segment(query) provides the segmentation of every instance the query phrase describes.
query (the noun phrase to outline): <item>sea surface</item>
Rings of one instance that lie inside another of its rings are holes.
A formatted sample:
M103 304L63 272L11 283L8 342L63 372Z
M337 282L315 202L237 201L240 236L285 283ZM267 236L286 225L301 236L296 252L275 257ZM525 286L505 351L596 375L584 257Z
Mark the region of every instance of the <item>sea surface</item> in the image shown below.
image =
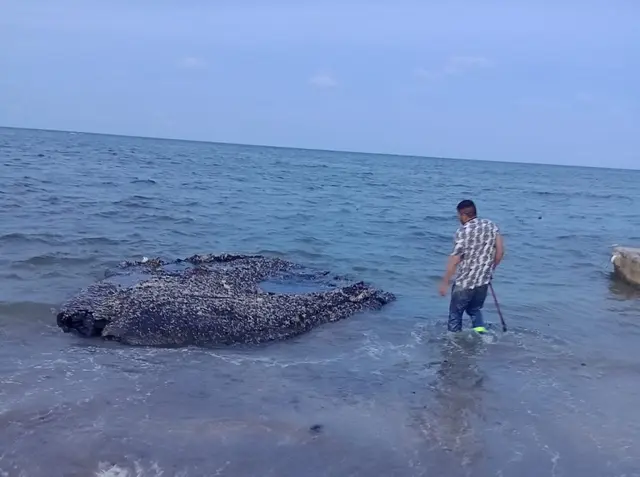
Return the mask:
M611 276L611 245L640 245L640 172L359 154L0 128L0 476L46 477L133 476L292 476L485 476L508 477L640 476L640 293ZM286 341L262 346L170 349L129 347L63 334L51 310L123 260L157 256L173 258L208 252L260 253L359 278L398 295L398 300L380 311L363 313ZM436 291L456 226L455 205L464 197L476 200L480 215L497 221L505 237L507 254L493 284L509 330L503 334L492 298L488 298L485 317L493 327L484 340L467 332L452 340L446 333L447 300Z

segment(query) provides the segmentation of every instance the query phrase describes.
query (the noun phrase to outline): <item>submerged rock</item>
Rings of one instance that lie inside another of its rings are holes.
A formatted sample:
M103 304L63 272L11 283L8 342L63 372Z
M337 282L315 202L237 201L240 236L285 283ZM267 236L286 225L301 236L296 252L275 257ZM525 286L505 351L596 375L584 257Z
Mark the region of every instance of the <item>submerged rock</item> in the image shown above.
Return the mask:
M181 346L192 344L209 344L258 343L289 338L325 323L338 321L362 310L376 310L396 299L394 295L371 287L361 282L349 283L343 278L308 270L299 265L276 258L224 254L220 255L198 255L169 262L158 259L144 259L138 262L124 262L103 280L89 286L63 305L57 316L57 324L66 332L73 331L88 337L101 337L132 345ZM269 286L281 288L284 292L269 291ZM299 293L300 289L312 288L310 292Z

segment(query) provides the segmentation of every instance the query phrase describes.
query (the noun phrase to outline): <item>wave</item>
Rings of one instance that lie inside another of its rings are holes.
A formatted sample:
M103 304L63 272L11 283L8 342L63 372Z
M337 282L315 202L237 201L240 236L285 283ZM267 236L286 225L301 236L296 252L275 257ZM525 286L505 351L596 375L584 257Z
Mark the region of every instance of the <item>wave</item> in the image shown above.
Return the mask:
M44 233L34 234L28 234L16 232L3 235L0 236L0 245L8 244L37 243L50 245L55 244L61 244L65 239L64 235Z
M145 184L154 185L158 183L155 180L151 179L136 179L129 182L132 184Z
M74 240L73 243L79 245L97 245L104 246L111 245L115 246L120 244L122 242L107 237L101 236L95 237L87 237Z
M56 305L49 303L31 302L27 301L17 302L12 302L0 301L0 317L17 318L22 319L26 318L29 319L41 317L49 317L53 312Z
M167 222L171 222L175 224L190 224L195 223L195 219L193 217L189 216L178 217L170 215L164 214L152 214L144 213L136 217L136 223L150 223Z
M67 256L60 254L44 254L40 255L36 255L24 260L16 261L12 262L12 268L35 267L47 267L57 265L67 266L74 265L84 265L94 263L97 258L93 256L86 256L82 257L74 256Z
M154 205L155 199L151 197L140 195L134 195L129 197L113 202L113 205L127 207L127 208L158 209L158 207Z
M70 239L62 234L49 234L45 233L35 234L27 234L18 232L0 235L0 245L10 245L14 244L21 245L31 244L58 245L71 246L69 245L86 246L99 246L103 247L120 245L121 241L102 236L94 236Z
M564 198L568 199L573 198L600 199L598 200L625 200L631 202L635 199L628 195L611 193L607 194L600 194L592 192L582 191L551 191L547 190L537 191L528 191L526 192L535 196L554 198Z
M458 218L454 215L449 214L447 215L428 215L424 217L424 221L431 223L451 223L455 224L457 219Z
M589 240L600 241L602 238L602 236L598 234L583 234L577 233L575 234L561 234L556 236L557 241L558 240L564 241L568 240L572 241L585 240Z

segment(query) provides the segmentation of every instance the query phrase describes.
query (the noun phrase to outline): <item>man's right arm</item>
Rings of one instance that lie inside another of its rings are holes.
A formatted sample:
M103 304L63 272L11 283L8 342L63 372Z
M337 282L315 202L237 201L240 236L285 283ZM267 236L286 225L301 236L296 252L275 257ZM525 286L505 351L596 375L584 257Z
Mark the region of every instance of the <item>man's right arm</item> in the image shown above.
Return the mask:
M451 280L456 271L457 267L461 260L464 253L464 237L461 229L459 228L455 234L453 251L451 253L448 258L446 270L441 282L440 289L440 294L444 296Z
M498 266L501 262L504 256L504 243L502 235L499 232L496 237L496 253L495 257L494 268L497 268Z

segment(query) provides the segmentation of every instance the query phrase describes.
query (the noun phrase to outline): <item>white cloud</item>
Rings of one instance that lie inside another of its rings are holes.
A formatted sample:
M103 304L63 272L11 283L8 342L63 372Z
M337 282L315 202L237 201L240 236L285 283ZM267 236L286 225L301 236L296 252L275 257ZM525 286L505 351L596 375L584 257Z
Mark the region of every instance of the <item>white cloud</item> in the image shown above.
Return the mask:
M421 68L416 71L417 76L427 79L431 79L442 78L448 76L460 74L470 70L484 68L491 66L491 62L487 58L476 56L452 56L439 69L427 69Z
M337 87L338 83L335 78L331 75L326 73L320 73L310 78L309 83L312 86L317 88L326 89L333 88Z
M206 62L201 58L195 57L189 56L191 57L186 57L181 59L179 63L179 67L187 69L195 69L202 68L206 66Z

